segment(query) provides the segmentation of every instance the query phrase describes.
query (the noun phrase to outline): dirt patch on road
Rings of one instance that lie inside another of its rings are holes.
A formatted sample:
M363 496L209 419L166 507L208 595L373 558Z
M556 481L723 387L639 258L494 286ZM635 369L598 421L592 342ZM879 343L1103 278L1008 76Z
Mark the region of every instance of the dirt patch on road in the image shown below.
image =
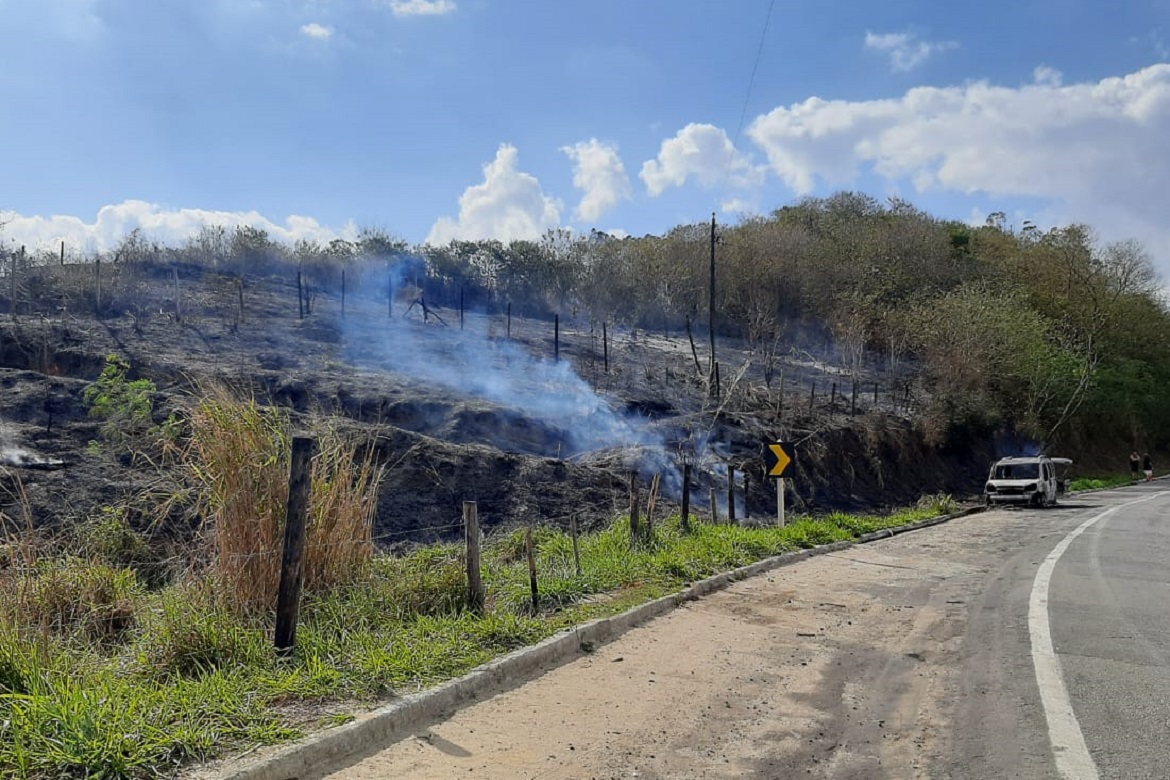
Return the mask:
M744 777L927 778L933 759L945 753L970 605L984 587L991 555L1005 527L1020 524L1011 514L990 512L890 540L824 555L744 582L690 604L578 660L504 694L458 712L447 721L328 776L336 780L400 776L424 780L456 777L493 778L739 778Z

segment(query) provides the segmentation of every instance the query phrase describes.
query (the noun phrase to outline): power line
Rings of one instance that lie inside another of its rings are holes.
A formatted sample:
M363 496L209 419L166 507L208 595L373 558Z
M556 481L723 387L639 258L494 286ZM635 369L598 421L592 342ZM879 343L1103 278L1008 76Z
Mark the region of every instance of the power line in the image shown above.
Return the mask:
M730 173L731 166L746 117L754 84L765 45L771 17L774 10L775 0L770 0L764 22L755 58L751 72L738 123L731 145L725 170L722 195L725 194Z
M770 0L743 103L739 120L729 151L720 196L720 202L726 193L731 167L748 108L752 90L762 55L771 18L776 0ZM710 245L709 317L710 349L710 386L714 389L715 397L719 396L718 364L716 358L715 330L716 266L715 247L718 239L716 232L716 215L713 211L711 222Z
M735 135L733 142L733 148L737 143L745 120L751 93L761 59L771 18L776 0L770 0L769 5L751 74L749 78L748 86Z

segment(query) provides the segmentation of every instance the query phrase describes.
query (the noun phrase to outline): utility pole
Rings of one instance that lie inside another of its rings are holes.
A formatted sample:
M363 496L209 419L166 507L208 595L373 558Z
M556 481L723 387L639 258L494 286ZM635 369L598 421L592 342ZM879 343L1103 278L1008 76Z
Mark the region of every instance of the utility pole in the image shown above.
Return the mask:
M714 379L716 356L715 331L714 325L715 321L715 286L716 282L715 271L716 218L714 211L711 220L710 245L710 273L709 296L709 328L710 350L710 374L713 383Z

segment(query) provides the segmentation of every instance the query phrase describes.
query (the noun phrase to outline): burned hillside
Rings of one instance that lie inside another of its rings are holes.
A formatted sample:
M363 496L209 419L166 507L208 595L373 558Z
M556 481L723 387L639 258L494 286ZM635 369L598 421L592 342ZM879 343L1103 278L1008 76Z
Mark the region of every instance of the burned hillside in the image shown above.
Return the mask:
M683 462L695 464L691 505L705 513L711 488L725 518L730 467L736 475L736 517L774 515L774 485L763 478L762 445L781 437L797 442L798 466L788 503L798 511L873 508L910 501L927 492L970 492L991 453L949 452L927 443L912 419L917 400L908 385L866 365L853 372L813 356L824 349L824 334L808 331L763 358L742 340L720 336L718 396L709 379L707 349L684 328L654 332L576 317L524 317L504 306L453 304L439 290L432 293L384 264L329 286L289 268L267 275L232 275L199 266L146 261L102 267L107 276L99 301L94 264L33 268L21 282L29 293L0 322L0 420L3 426L0 508L10 524L67 525L117 502L134 506L138 523L158 522L150 507L168 492L168 467L144 442L106 442L84 394L114 354L127 361L129 379L150 379L154 425L177 419L212 384L288 410L297 422L332 417L388 467L378 506L375 537L388 544L457 536L461 501L476 500L488 527L531 522L602 524L628 506L629 472L637 471L646 484L660 474L661 505L678 506ZM170 521L182 536L199 522L172 505Z

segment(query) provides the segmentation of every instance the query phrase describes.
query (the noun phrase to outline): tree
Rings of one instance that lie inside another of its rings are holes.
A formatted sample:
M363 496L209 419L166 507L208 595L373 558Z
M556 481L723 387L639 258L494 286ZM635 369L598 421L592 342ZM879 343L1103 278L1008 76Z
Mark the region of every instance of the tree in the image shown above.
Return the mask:
M923 358L925 377L933 394L932 414L938 419L935 432L945 440L958 426L1003 426L1043 442L1052 438L1066 409L1083 381L1076 356L1060 343L1049 320L1026 305L1026 299L1019 293L990 288L977 283L963 286L939 298L919 305L912 316L916 345Z
M867 311L868 307L864 303L844 301L836 310L830 322L830 327L852 379L856 383L863 363L866 347L871 334Z
M270 272L280 255L280 247L271 240L267 231L248 225L240 225L235 227L230 236L229 251L233 268L240 272Z
M605 321L615 314L627 291L621 271L624 265L623 258L631 239L616 239L606 234L595 231L581 244L581 268L578 275L577 290L578 302L585 309L592 323L598 320Z
M145 236L141 228L135 228L124 236L118 244L114 252L114 261L130 266L139 265L147 261L155 259L161 254L161 248L157 243L149 241Z
M360 229L355 242L357 253L376 260L392 260L409 253L409 246L406 241L383 230L367 226Z

